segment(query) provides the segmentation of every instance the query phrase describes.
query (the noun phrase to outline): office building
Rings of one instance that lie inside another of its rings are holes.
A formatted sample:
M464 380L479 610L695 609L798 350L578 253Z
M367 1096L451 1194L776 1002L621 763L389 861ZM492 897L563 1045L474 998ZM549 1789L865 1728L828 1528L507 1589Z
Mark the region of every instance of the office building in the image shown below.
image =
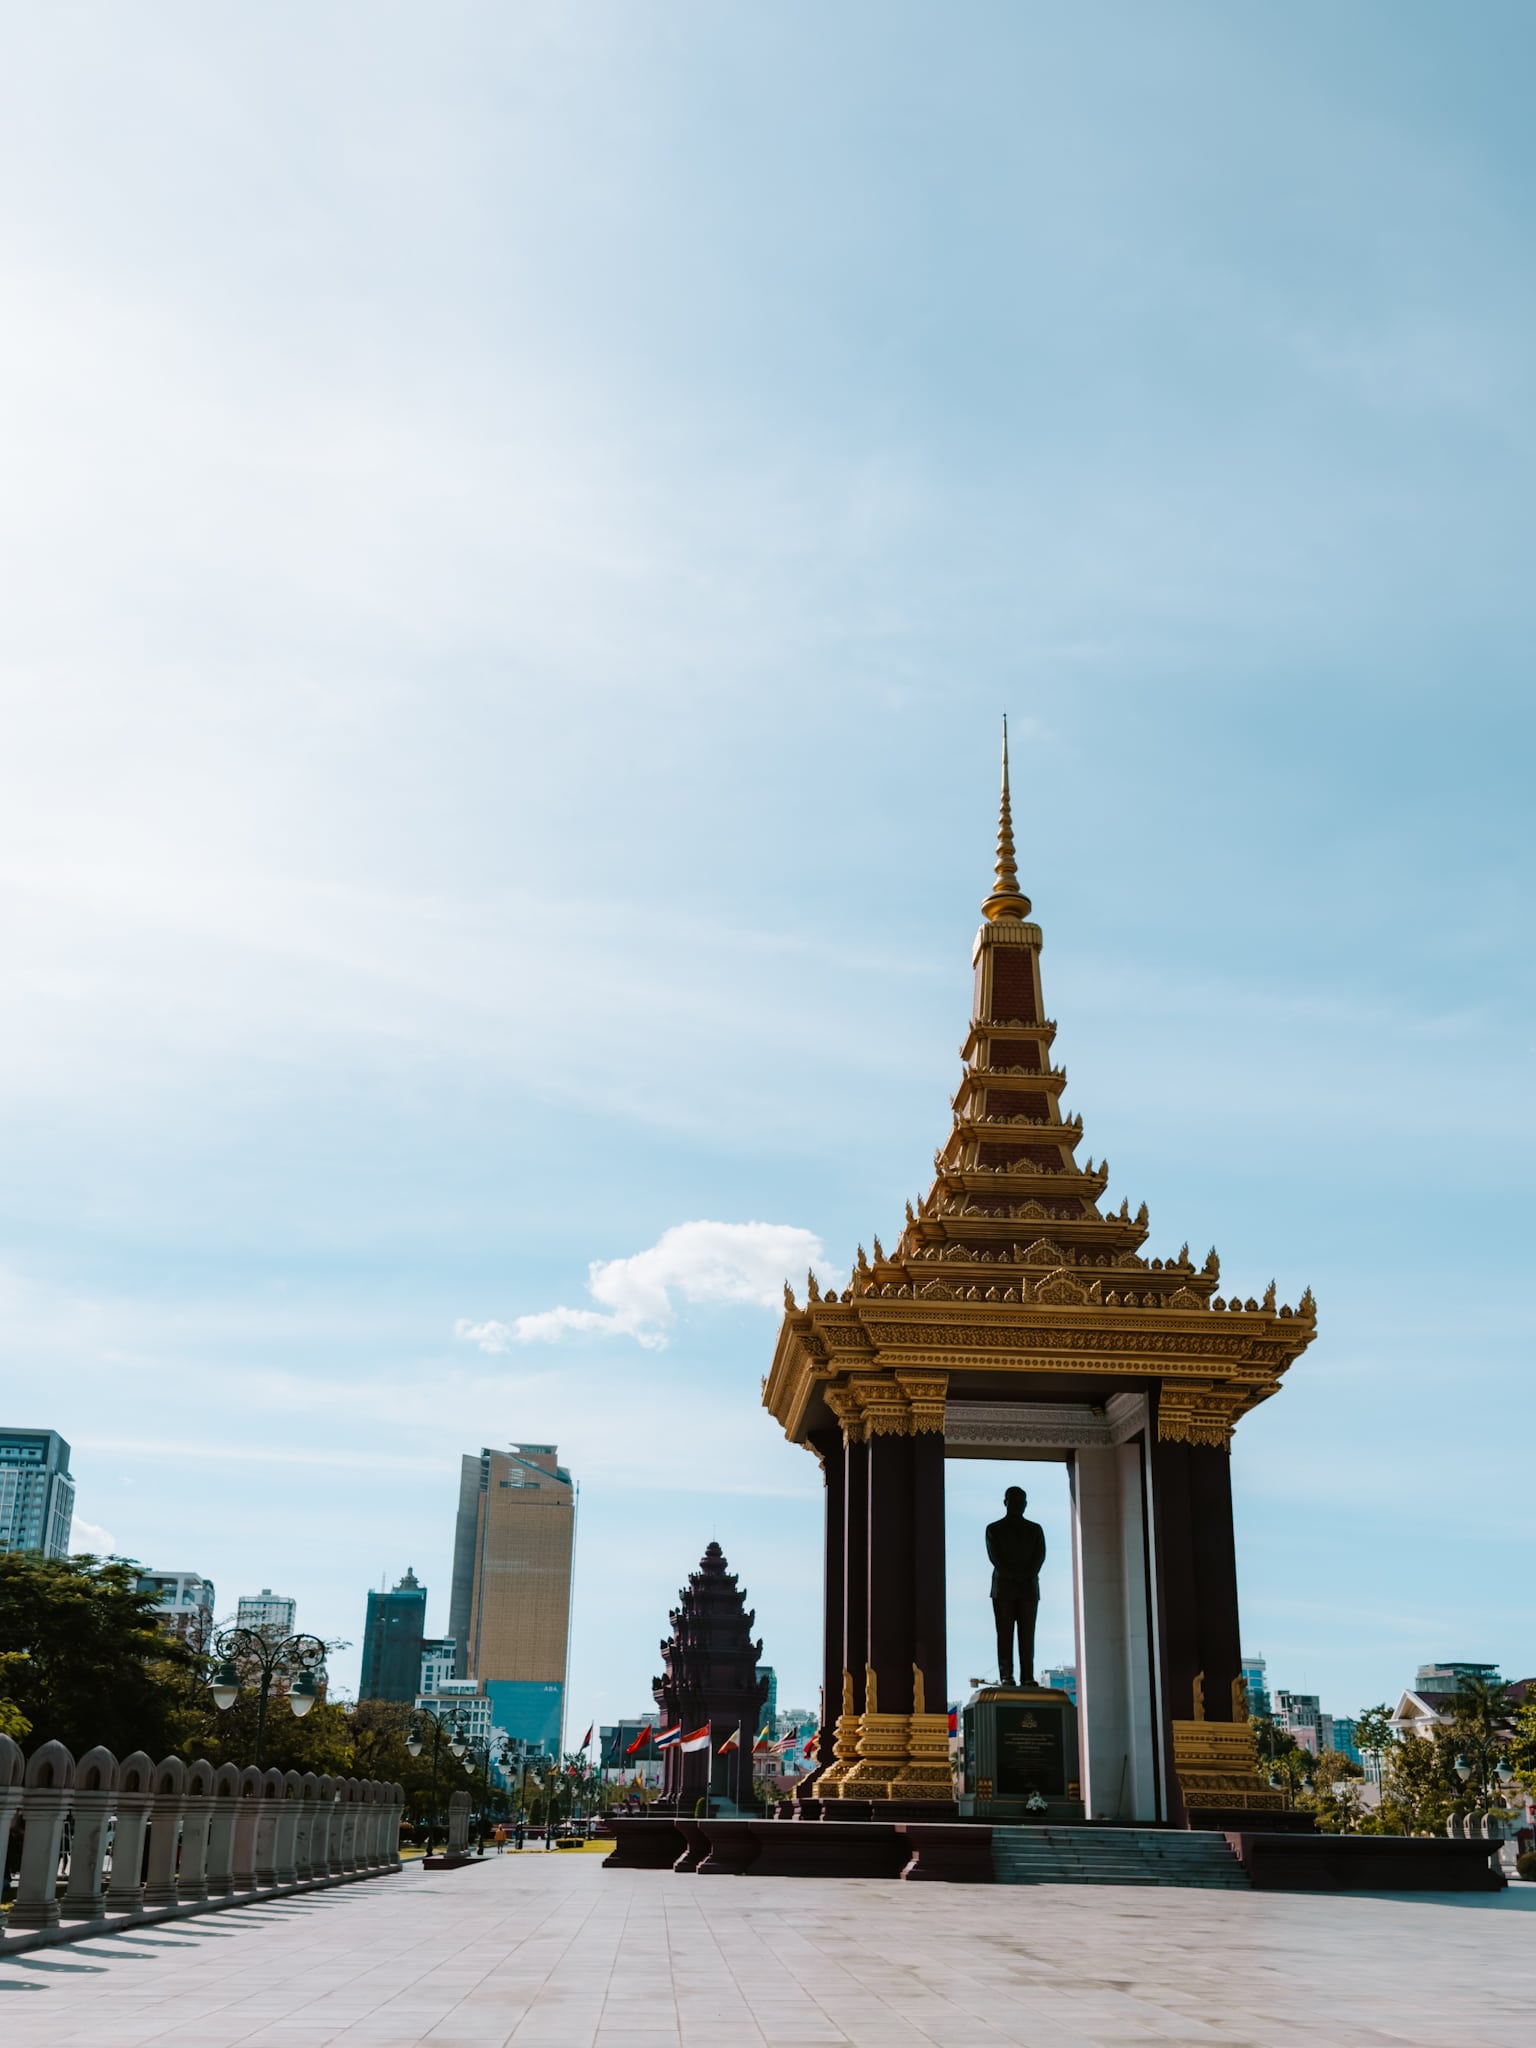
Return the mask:
M489 1745L494 1735L502 1732L497 1728L493 1702L477 1680L446 1679L434 1693L418 1695L413 1703L418 1711L429 1712L439 1719L462 1728L466 1742Z
M292 1598L274 1595L271 1588L263 1588L259 1595L239 1597L237 1604L236 1625L280 1637L291 1635L295 1630L296 1601Z
M1367 1769L1367 1761L1358 1748L1355 1737L1356 1721L1350 1717L1334 1717L1332 1721L1332 1740L1330 1745L1335 1751L1363 1769Z
M445 1682L454 1679L457 1674L457 1646L452 1636L434 1639L424 1639L421 1645L418 1686L419 1693L430 1694L437 1692Z
M1076 1703L1077 1697L1077 1674L1075 1665L1045 1668L1040 1675L1040 1682L1042 1686L1064 1692Z
M1497 1685L1500 1679L1498 1664L1459 1662L1420 1665L1412 1689L1421 1696L1454 1695L1463 1679Z
M755 1738L759 1731L766 1728L770 1737L777 1733L777 1682L774 1667L759 1665L759 1677L768 1680L768 1692L758 1727L751 1732Z
M392 1591L368 1592L359 1693L359 1698L401 1702L411 1701L420 1687L427 1593L409 1567Z
M463 1457L448 1631L457 1644L457 1676L479 1681L495 1705L495 1721L511 1735L555 1754L561 1752L568 1652L576 1490L569 1472L558 1464L555 1446L529 1444Z
M69 1445L55 1432L0 1428L0 1552L35 1551L50 1559L69 1556L75 1489L69 1470Z
M1263 1656L1243 1654L1240 1663L1240 1671L1246 1688L1249 1714L1266 1720L1272 1717L1273 1709L1267 1682L1266 1660Z
M1321 1714L1319 1696L1288 1692L1282 1689L1274 1694L1274 1720L1276 1727L1291 1735L1297 1746L1308 1751L1315 1756L1330 1745L1332 1717Z
M195 1572L169 1572L149 1571L139 1575L138 1591L155 1593L157 1601L157 1619L166 1631L197 1650L206 1649L213 1632L214 1623L215 1589L212 1581Z

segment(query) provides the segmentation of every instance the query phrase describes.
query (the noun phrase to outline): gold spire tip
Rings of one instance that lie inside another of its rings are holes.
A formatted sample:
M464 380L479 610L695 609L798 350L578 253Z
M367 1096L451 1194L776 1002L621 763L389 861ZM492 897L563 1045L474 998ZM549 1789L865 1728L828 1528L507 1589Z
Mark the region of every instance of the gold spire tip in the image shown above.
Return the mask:
M1028 917L1031 907L1030 899L1020 891L1015 860L1015 851L1011 819L1007 719L1003 714L1001 797L994 888L982 906L983 915L990 921L1019 920Z

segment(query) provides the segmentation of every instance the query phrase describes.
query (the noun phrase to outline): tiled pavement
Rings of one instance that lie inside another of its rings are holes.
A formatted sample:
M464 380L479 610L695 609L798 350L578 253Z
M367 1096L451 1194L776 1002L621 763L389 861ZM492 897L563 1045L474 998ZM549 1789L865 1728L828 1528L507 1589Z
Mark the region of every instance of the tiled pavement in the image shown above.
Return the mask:
M10 2048L264 2047L347 2048L535 2048L753 2048L848 2044L869 2048L1114 2048L1140 2043L1256 2048L1347 2048L1359 2043L1449 2048L1527 2048L1536 1995L1536 1885L1481 1899L1337 1898L1167 1889L999 1888L609 1872L595 1855L524 1854L458 1872L421 1872L0 1961L0 2041Z

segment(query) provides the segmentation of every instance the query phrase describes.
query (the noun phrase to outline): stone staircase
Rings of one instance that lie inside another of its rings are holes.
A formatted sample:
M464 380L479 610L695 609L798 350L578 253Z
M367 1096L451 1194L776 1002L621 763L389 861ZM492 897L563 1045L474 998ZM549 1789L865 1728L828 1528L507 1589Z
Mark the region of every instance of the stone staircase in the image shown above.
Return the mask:
M993 1825L992 1850L995 1881L1006 1884L1056 1883L1183 1886L1209 1888L1249 1889L1250 1880L1220 1832L1132 1828Z

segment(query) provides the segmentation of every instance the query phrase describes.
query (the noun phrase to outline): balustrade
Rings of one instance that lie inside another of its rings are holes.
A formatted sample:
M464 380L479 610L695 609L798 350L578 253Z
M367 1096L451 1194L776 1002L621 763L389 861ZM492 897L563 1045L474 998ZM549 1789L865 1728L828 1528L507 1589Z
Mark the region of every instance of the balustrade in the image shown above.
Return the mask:
M0 1954L138 1922L194 1913L399 1870L399 1836L404 1800L399 1785L207 1763L168 1757L158 1764L141 1751L119 1762L105 1747L88 1751L78 1762L59 1742L46 1742L27 1758L15 1742L0 1735L0 1868L14 1828L22 1834L15 1894L0 1934Z

